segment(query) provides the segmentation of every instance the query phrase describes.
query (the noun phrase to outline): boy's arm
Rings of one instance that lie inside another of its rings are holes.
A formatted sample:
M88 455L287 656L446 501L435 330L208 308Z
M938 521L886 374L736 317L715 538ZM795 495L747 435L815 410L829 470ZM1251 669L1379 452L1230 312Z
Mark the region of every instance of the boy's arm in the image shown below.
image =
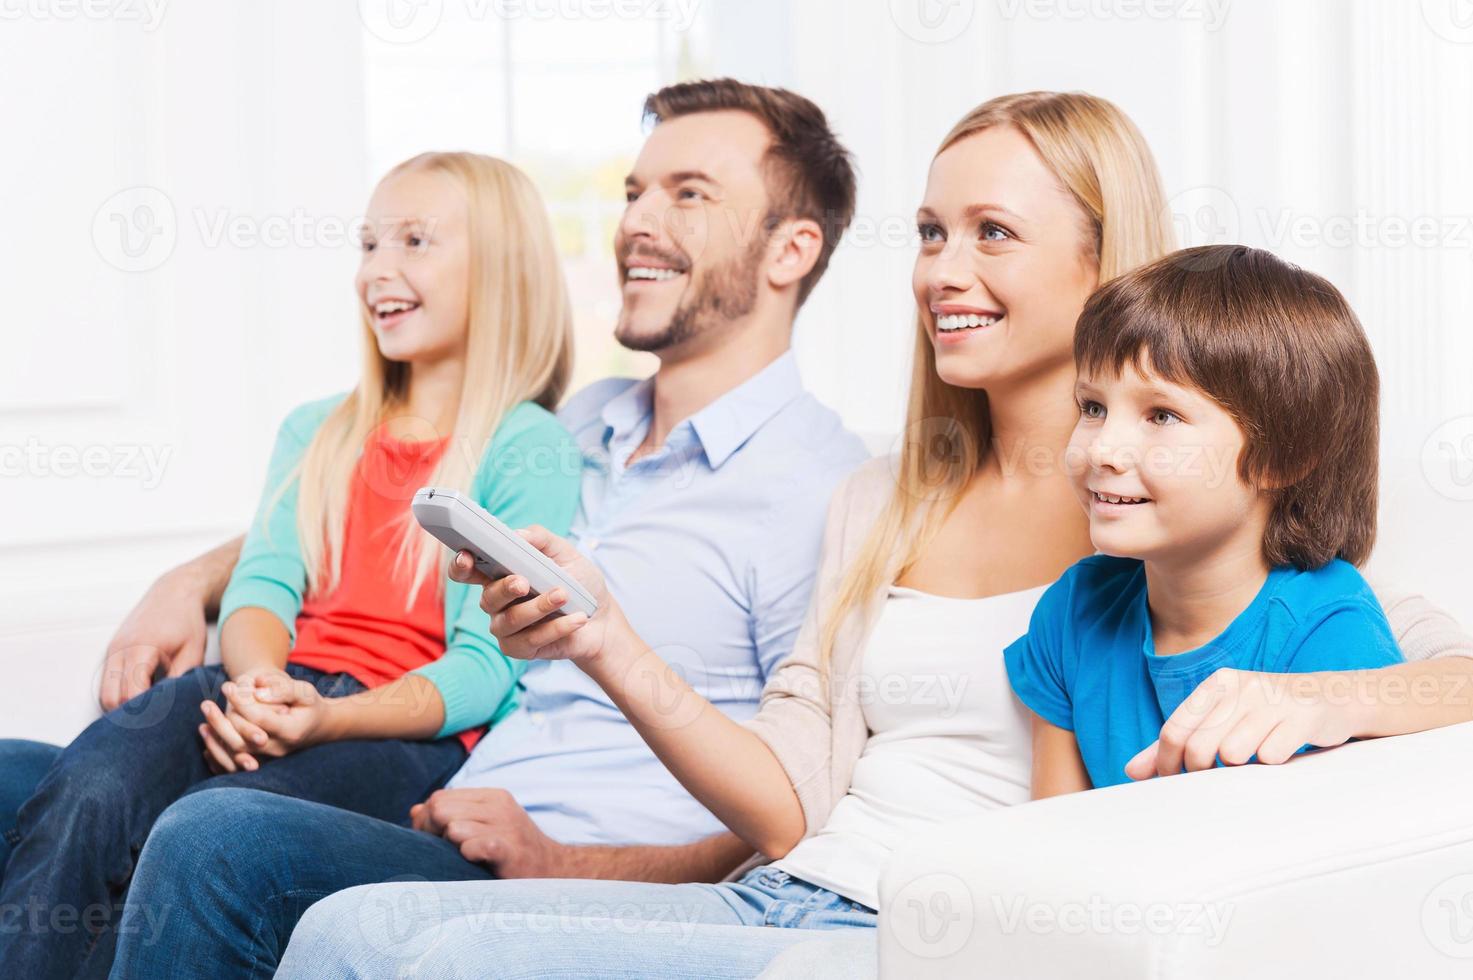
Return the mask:
M1032 764L1032 796L1034 800L1092 789L1093 785L1082 759L1074 733L1049 723L1034 713L1032 720L1033 759Z
M1219 669L1198 687L1168 719L1157 742L1132 759L1126 773L1136 779L1211 768L1219 760L1226 765L1241 765L1256 757L1260 763L1282 764L1306 746L1334 747L1352 739L1412 733L1473 719L1473 658L1452 655L1415 663L1403 663L1385 618L1351 606L1331 614L1298 641L1280 673Z

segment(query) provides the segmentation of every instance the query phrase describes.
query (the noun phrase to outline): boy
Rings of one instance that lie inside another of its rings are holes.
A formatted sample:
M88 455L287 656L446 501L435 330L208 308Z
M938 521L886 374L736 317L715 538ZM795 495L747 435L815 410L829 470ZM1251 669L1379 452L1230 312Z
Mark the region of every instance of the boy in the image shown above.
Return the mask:
M1403 661L1376 598L1356 569L1371 552L1375 533L1378 447L1377 372L1367 339L1345 300L1326 280L1244 245L1186 249L1107 284L1088 301L1076 329L1078 422L1069 448L1070 473L1087 512L1097 554L1076 564L1041 598L1026 635L1007 648L1005 659L1013 689L1034 714L1034 798L1220 763L1283 762L1306 744L1336 745L1358 735L1353 697L1294 715L1265 706L1294 696L1294 674L1384 667ZM1180 758L1158 759L1158 737L1170 725L1195 725ZM1287 722L1313 715L1312 726Z

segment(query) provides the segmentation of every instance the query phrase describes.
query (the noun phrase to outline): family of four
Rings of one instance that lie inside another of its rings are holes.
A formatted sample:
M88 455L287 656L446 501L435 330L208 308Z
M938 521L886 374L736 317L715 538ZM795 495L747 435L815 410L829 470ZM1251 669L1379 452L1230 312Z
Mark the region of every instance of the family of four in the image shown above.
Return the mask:
M934 827L1042 797L1222 765L1283 762L1303 750L1473 720L1467 698L1395 696L1413 687L1457 691L1473 677L1473 637L1418 596L1375 594L1356 570L1372 552L1377 502L1378 374L1362 327L1328 281L1242 245L1175 251L1159 174L1142 136L1116 106L1083 93L1029 93L992 99L960 119L935 154L918 211L913 368L902 449L878 460L803 388L789 345L795 315L823 274L855 208L855 170L820 109L795 93L722 79L670 85L645 102L652 130L629 175L615 247L623 299L616 338L661 362L649 380L608 379L567 398L572 313L545 209L528 178L505 162L468 153L425 153L392 169L370 197L357 276L365 359L354 391L297 408L282 425L250 532L158 580L117 633L103 676L103 715L66 748L0 742L0 974L7 976L752 976L835 935L855 974L873 969L878 878L894 849ZM408 503L422 485L460 488L562 566L599 601L595 615L554 615L564 595L532 596L519 576L489 580L416 527ZM202 664L206 616L218 616L221 664Z

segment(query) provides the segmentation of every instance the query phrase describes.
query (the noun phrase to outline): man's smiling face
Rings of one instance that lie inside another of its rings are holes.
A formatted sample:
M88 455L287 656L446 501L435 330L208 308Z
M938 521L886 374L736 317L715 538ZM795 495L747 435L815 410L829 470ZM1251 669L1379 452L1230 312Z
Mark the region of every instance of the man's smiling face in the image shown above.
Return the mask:
M655 125L626 181L626 209L614 239L624 301L615 337L631 350L667 351L751 312L756 303L767 250L765 223L769 206L763 159L772 137L757 117L743 111L723 110L682 115Z

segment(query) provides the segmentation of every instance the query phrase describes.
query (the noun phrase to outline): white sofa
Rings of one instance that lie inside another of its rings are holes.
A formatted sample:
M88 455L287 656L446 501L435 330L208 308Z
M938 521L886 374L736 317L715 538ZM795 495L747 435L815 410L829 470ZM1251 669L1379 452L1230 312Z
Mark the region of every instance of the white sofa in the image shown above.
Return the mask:
M1268 980L1473 979L1473 723L1415 735L1367 741L1296 758L1284 766L1220 769L1038 801L947 828L898 852L882 878L879 964L881 977L977 977L1010 980Z

